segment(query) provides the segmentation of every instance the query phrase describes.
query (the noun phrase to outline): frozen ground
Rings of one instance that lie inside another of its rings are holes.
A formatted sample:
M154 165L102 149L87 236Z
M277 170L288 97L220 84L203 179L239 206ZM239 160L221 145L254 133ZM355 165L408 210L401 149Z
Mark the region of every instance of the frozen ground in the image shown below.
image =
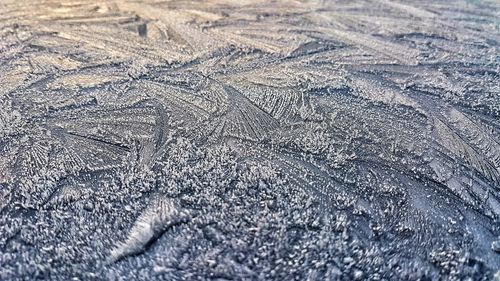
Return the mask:
M205 1L52 1L0 0L0 280L485 280L500 279L500 3L493 1Z

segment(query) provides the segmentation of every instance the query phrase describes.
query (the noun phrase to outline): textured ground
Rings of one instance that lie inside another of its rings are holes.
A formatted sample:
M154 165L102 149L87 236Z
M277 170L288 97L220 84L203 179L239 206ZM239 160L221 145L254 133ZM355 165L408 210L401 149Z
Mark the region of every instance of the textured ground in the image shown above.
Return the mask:
M210 1L206 2L164 1L41 0L37 1L0 0L0 280L473 280L500 280L500 2L474 1Z

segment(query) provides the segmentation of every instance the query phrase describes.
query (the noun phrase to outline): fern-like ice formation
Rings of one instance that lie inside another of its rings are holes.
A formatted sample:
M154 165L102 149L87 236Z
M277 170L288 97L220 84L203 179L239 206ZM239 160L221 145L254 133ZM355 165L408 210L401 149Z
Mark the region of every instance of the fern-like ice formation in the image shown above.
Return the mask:
M30 1L0 0L0 280L287 280L493 280L500 269L500 79L498 1L414 1L398 0L306 1L54 0Z

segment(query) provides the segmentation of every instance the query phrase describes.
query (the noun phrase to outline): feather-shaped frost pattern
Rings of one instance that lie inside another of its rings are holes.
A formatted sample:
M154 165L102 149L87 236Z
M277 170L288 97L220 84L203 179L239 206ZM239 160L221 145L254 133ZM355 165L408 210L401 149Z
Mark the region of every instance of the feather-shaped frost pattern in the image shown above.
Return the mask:
M138 254L146 250L148 246L161 236L165 232L177 225L187 222L189 218L189 214L187 211L180 209L174 200L170 199L159 199L146 209L142 213L136 220L125 239L117 244L111 251L110 256L110 261L113 262L117 261L125 257Z
M500 227L500 99L498 1L320 0L241 1L127 0L0 0L0 280L463 280L494 280L500 265Z

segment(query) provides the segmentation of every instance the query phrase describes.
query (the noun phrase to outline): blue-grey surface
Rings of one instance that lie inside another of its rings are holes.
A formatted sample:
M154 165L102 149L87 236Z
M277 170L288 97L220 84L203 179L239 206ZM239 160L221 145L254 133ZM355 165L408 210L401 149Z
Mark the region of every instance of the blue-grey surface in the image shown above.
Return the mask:
M34 1L0 0L0 280L487 280L500 279L500 3L493 1L253 1L162 1L46 0Z

